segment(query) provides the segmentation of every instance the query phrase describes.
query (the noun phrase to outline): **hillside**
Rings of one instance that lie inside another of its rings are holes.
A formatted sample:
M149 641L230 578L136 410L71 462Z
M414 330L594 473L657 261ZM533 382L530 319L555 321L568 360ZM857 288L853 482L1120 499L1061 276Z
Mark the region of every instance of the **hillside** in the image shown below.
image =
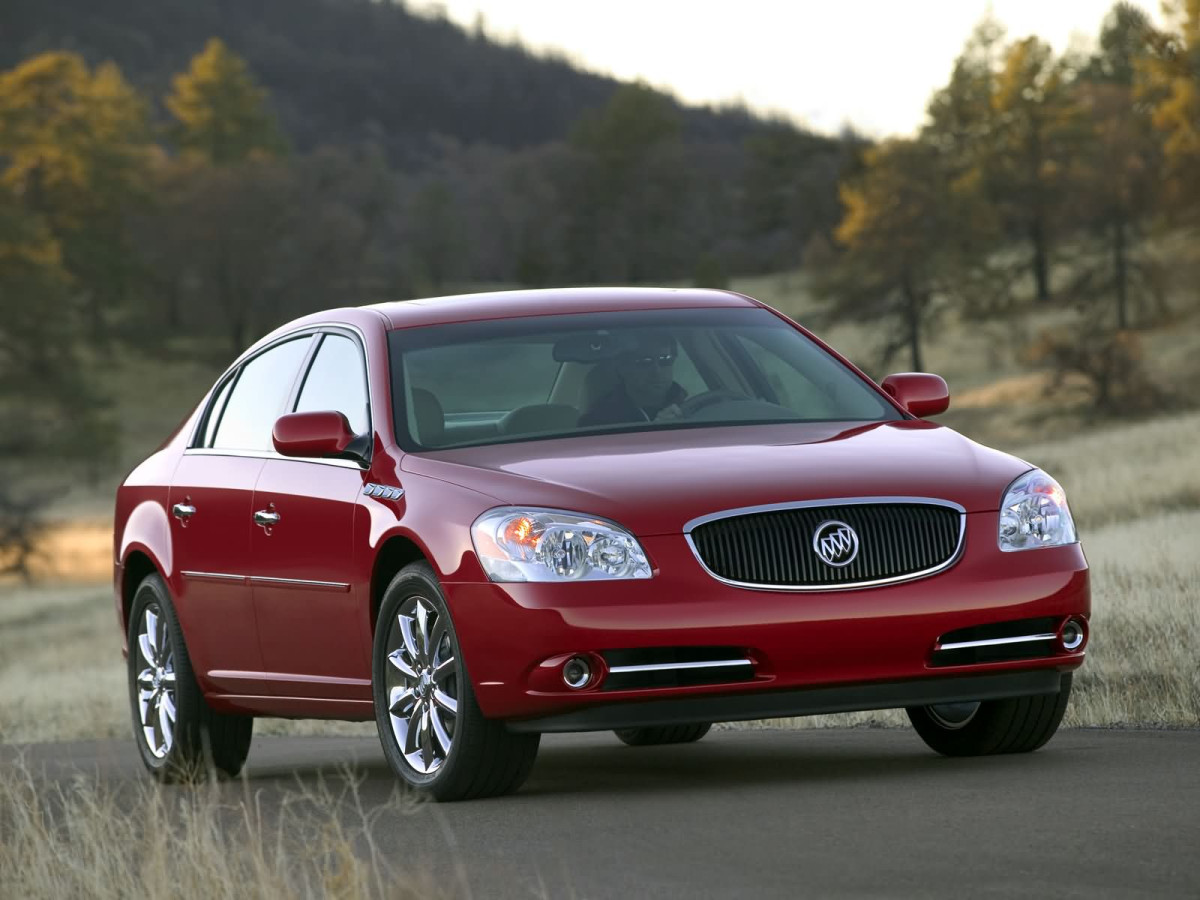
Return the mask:
M219 37L247 61L270 96L287 134L301 151L323 144L379 143L396 166L411 167L432 159L438 138L517 149L563 138L582 111L603 106L621 82L577 69L564 60L535 55L518 46L500 43L441 19L421 17L390 0L117 0L6 0L0 35L0 69L12 67L23 58L50 49L71 49L93 62L113 59L131 81L155 98L166 94L173 74L183 70L209 37ZM738 142L762 123L745 111L682 108L685 135L694 141Z

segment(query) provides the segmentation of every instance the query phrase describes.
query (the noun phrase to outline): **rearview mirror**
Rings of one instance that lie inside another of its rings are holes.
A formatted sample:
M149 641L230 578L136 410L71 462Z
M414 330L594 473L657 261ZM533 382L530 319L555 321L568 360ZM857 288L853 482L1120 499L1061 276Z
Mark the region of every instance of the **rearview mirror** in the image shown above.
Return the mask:
M291 457L339 457L345 455L355 437L344 414L334 411L314 411L288 414L277 419L272 434L274 447L280 454Z
M887 376L882 383L881 387L912 415L922 418L939 414L946 411L949 406L949 394L948 387L944 379L938 375L927 373L898 373Z

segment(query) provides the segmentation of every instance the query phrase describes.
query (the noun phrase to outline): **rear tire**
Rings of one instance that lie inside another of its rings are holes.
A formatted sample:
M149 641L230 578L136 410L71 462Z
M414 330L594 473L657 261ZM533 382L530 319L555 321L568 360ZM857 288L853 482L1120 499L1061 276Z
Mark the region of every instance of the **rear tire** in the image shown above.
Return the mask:
M450 614L433 569L420 561L401 569L386 589L379 612L373 648L372 681L377 727L384 754L395 774L414 789L442 802L503 795L517 790L530 774L538 749L541 735L509 733L503 722L485 718L477 704Z
M942 755L956 757L1031 752L1043 746L1055 733L1063 717L1071 693L1072 674L1062 675L1060 691L1056 694L1038 695L981 702L972 715L948 715L941 711L949 707L908 707L906 711L916 731L929 747ZM955 704L953 712L961 713L962 704Z
M621 741L630 746L647 746L690 743L698 741L706 735L711 727L711 723L698 723L696 724L619 729L613 732Z
M197 684L180 625L166 585L158 574L150 574L137 586L129 618L128 679L135 740L145 766L156 779L165 783L201 780L211 773L232 777L238 775L249 753L253 729L253 717L218 713L210 708Z

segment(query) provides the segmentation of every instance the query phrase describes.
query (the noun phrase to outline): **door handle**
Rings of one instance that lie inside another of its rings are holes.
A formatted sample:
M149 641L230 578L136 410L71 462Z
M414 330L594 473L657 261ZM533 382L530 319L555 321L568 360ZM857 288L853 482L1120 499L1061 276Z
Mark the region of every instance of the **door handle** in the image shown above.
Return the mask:
M279 513L266 510L260 510L253 513L254 522L258 525L269 528L279 523L281 517Z
M181 520L186 520L195 514L197 510L194 505L183 503L177 503L172 506L172 514L177 518Z

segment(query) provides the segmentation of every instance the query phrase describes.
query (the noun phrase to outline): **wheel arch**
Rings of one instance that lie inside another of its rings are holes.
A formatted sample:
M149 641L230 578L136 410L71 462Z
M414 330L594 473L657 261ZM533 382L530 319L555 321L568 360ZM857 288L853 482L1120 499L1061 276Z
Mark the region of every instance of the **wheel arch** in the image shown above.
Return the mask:
M371 572L368 611L368 632L373 638L378 615L384 593L395 575L406 566L419 561L427 562L437 571L428 550L419 543L413 535L402 533L393 533L381 543L375 555Z
M137 588L148 575L157 574L165 579L164 573L157 563L145 549L132 549L125 558L122 570L121 603L122 624L127 632L132 604Z

